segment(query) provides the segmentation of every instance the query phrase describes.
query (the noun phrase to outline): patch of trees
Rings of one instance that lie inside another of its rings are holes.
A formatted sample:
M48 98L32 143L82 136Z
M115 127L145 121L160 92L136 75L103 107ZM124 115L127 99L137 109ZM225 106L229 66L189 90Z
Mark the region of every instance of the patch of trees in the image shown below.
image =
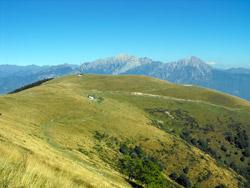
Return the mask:
M174 115L174 119L179 121L175 122L178 124L180 123L186 127L186 126L190 126L191 129L195 128L199 128L199 125L195 118L191 117L188 112L188 111L183 110L179 109L175 110L170 112L173 117Z
M242 153L245 157L249 157L250 155L250 147L249 147L245 149Z
M198 179L197 183L202 183L200 182L207 181L209 179L211 175L211 171L210 171L207 169L206 168L207 174L203 175L204 176L199 176Z
M100 141L105 138L109 136L108 135L104 133L101 133L97 131L95 131L95 133L94 138Z
M182 134L181 132L180 137L188 142L191 142L192 137L191 139L190 131L186 128L185 128L182 130Z
M139 184L141 185L145 185L148 187L165 187L166 183L166 181L161 172L163 169L161 163L155 158L147 155L140 146L136 146L133 148L128 148L127 144L122 144L120 148L120 152L124 154L123 158L119 160L119 167L122 173L126 175L128 177L128 181L131 182L134 180Z
M223 184L221 184L215 187L216 188L227 188L227 186Z
M250 184L250 166L246 167L239 167L234 163L236 162L232 162L229 164L230 168L234 169L235 171L247 179L249 186Z
M203 151L209 154L216 159L221 159L221 156L218 156L216 150L212 149L210 146L210 140L208 139L201 139L201 138L197 140L196 138L192 138L188 129L186 128L185 127L182 131L181 135L180 135L182 139L186 140L187 142L191 143ZM226 134L227 140L231 140L233 141L237 140L238 141L238 145L245 146L248 144L244 145L248 139L248 137L245 131L244 130L242 131L238 131L238 133L234 136L230 133L228 133ZM229 164L228 165L226 161L224 161L225 164L229 166L233 169L238 173L245 177L248 181L249 185L250 183L250 167L241 167L241 168L236 165L234 161ZM242 153L244 155L239 159L243 162L245 161L245 157L249 157L250 155L250 146L246 148L245 148ZM223 145L222 144L221 149L222 151L227 152L227 148ZM228 157L232 156L230 154L226 154L227 158Z
M12 94L20 92L24 90L26 90L40 85L45 82L52 80L54 78L49 78L47 79L39 80L39 81L26 85L13 91L8 93L8 94Z
M192 185L189 178L187 176L185 172L180 174L180 175L179 177L175 171L174 173L170 174L169 177L176 182L181 185L187 188L191 188L192 186ZM185 169L182 170L185 171L186 167Z
M165 126L164 127L163 121L156 120L152 120L151 125L152 125L162 130L168 131L167 130Z
M234 136L232 132L226 132L225 135L225 139L232 144L234 144L237 148L242 149L244 149L248 147L249 145L249 138L247 134L246 130L243 130L239 127L236 128L236 133Z
M250 187L250 166L243 168L237 168L236 166L236 172L240 174L248 180L248 184Z
M197 147L203 151L209 154L213 157L217 159L218 158L216 150L212 149L210 146L210 140L208 139L199 139L197 142Z
M242 155L240 158L240 159L243 163L245 161L245 157L250 157L250 144L248 135L246 130L244 130L240 127L242 127L240 123L236 122L235 125L235 132L226 132L225 134L225 138L229 143L240 149L241 149L243 157ZM241 167L237 166L234 162L231 162L229 165L230 167L243 176L248 180L248 184L250 185L250 167Z
M169 125L181 126L185 126L185 127L189 126L191 129L195 128L199 128L198 122L197 122L195 118L191 117L187 111L179 109L175 110L172 110L160 108L156 108L152 109L148 108L144 110L146 111L152 115L156 116L155 117L167 120ZM153 125L157 125L158 128L163 129L164 129L163 126L158 124L159 123L154 121L153 124ZM170 117L171 115L171 119ZM169 113L166 113L167 112Z
M190 131L186 128L185 127L182 131L181 135L180 136L181 138L194 145L203 151L209 154L213 157L217 159L218 159L219 156L217 156L217 152L209 146L210 140L208 139L204 140L206 139L199 139L197 140L196 138L192 138L190 134ZM224 150L224 145L223 148Z
M187 188L191 188L192 186L192 185L189 178L184 174L182 173L176 180L177 183Z
M249 145L249 139L247 134L245 130L242 131L241 129L234 138L234 142L236 146L237 147L241 149L247 148Z

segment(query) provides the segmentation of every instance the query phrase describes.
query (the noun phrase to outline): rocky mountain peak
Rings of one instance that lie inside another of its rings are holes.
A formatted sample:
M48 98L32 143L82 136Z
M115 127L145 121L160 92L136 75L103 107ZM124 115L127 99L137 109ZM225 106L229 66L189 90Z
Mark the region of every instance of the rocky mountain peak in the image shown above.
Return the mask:
M124 53L120 53L122 54L119 54L113 58L121 59L124 59L137 58L137 57Z
M182 63L184 63L188 65L189 64L207 64L205 62L198 58L194 56L190 56L192 57L182 59L177 62Z
M123 73L129 70L142 65L145 64L150 63L153 61L151 59L145 58L139 58L135 56L130 55L125 53L123 53L116 56L103 59L100 59L90 63L85 64L83 68L85 68L83 69L90 72L93 70L98 70L98 72L102 72L104 74L111 74L115 75Z
M212 68L211 66L210 66L206 63L200 59L194 56L191 56L191 57L179 60L177 63L179 66L187 67L191 67L196 68L202 72L211 72Z

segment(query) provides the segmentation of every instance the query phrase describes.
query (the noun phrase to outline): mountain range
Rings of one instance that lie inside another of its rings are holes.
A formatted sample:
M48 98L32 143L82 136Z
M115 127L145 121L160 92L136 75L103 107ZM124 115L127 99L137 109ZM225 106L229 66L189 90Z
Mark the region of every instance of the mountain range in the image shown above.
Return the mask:
M159 61L155 61L148 58L138 58L138 57L126 54L119 54L117 56L98 60L91 62L84 63L82 66L84 73L88 73L112 75L144 75L157 78L171 82L181 84L196 85L216 90L242 98L250 101L250 69L238 68L233 68L225 70L221 70L215 69L200 59L194 56L174 62L167 63L163 63ZM45 78L58 77L65 75L79 73L79 66L67 64L55 66L38 66L34 65L22 67L23 66L7 65L0 65L0 94L7 93L22 86Z

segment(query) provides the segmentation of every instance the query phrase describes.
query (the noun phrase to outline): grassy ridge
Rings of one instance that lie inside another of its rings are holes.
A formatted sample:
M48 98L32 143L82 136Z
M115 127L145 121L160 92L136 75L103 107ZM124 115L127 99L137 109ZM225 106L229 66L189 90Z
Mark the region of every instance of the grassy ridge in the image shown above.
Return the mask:
M237 187L239 183L239 176L233 171L198 149L184 141L178 136L181 132L183 127L173 124L171 118L164 117L160 114L150 114L144 109L162 109L170 111L181 109L188 111L192 117L196 118L202 128L206 126L205 122L209 121L214 123L216 130L220 131L224 129L226 123L218 124L217 116L223 117L225 115L238 119L247 127L249 102L211 90L195 87L182 86L143 76L119 76L85 75L80 77L76 75L72 75L52 80L40 86L12 95L4 95L0 97L0 128L0 147L3 154L0 158L1 176L7 180L0 185L12 185L16 187L21 185L28 187L40 182L35 187L131 187L117 170L116 163L120 156L119 149L120 144L125 142L131 146L140 145L149 153L161 159L166 168L164 172L166 177L173 172L179 173L187 166L191 167L188 173L192 183L205 187L214 187L222 183L229 186ZM165 131L152 125L152 120L162 120L167 126ZM87 98L87 94L94 94L105 98L100 104ZM17 169L15 176L8 170L9 166ZM202 131L192 136L205 136ZM176 187L175 183L170 180L169 186ZM217 136L215 140L220 138L222 134L210 135ZM17 159L26 159L19 163L16 163ZM170 131L176 129L175 135ZM204 177L208 174L212 174L206 179ZM227 121L227 118L221 119L221 121ZM136 96L135 92L141 94ZM53 181L57 177L58 181ZM202 178L202 182L197 181Z

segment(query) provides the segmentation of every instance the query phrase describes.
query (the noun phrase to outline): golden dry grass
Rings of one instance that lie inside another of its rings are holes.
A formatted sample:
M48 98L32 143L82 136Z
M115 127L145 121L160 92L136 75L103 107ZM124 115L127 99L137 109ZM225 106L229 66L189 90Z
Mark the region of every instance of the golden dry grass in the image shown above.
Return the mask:
M209 180L200 184L205 187L215 186L222 182L230 187L237 187L237 174L230 170L217 165L216 161L196 148L191 146L176 136L167 133L150 125L150 121L140 104L131 102L131 97L141 98L141 103L146 103L150 101L149 97L141 96L132 96L129 92L138 92L185 99L199 100L208 106L211 104L233 108L249 107L249 102L223 94L218 94L214 91L195 87L190 90L186 87L143 76L116 76L88 75L80 77L72 75L53 80L42 85L16 94L0 96L0 141L0 186L22 187L131 187L114 166L120 156L119 149L119 143L126 142L131 146L140 144L148 152L161 158L167 169L163 172L167 175L174 171L178 172L187 165L192 166L189 173L193 185L199 176L207 169L213 173ZM105 99L100 103L92 101L87 98L87 94L96 94L101 96ZM96 131L107 136L101 140L95 138ZM211 95L215 95L224 100L215 100ZM200 97L198 92L210 94ZM160 104L163 99L156 99ZM163 154L158 151L168 151ZM201 159L202 155L206 159Z

